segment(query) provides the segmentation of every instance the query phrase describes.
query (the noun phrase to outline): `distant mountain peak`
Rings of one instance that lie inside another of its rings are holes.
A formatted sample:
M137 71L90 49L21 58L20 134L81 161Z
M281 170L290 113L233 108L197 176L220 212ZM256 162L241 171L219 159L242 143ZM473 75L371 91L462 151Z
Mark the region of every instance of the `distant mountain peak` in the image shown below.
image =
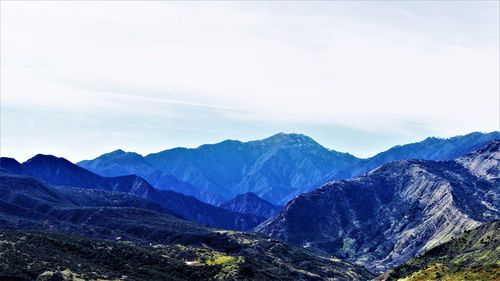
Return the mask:
M38 154L34 156L26 161L25 163L38 163L43 162L56 163L60 164L73 165L70 161L64 158L55 156L53 155L42 154Z
M109 153L106 154L108 155L122 155L127 153L123 150L121 149L117 149Z
M289 145L308 146L320 146L320 144L310 137L302 134L292 133L285 133L281 132L267 138L261 141L264 143L272 143Z
M127 157L142 157L141 155L135 152L128 152L121 149L118 149L111 152L101 155L100 157L106 158L110 158Z

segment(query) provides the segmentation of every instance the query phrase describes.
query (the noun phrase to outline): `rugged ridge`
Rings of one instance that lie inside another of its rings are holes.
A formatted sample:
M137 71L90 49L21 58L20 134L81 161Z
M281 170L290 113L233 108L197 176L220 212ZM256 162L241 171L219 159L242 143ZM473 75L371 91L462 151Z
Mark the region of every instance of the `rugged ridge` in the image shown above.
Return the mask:
M392 161L408 159L437 160L449 160L473 151L490 140L500 139L500 132L476 133L444 139L438 138L428 138L420 142L395 147L367 159L360 159L346 153L341 153L325 148L309 137L299 134L288 134L280 133L262 140L246 142L229 140L214 144L203 145L194 149L176 148L150 154L142 158L137 154L120 151L102 155L96 159L79 162L81 166L101 175L115 175L136 174L146 179L156 187L162 189L166 188L196 197L203 201L215 204L219 204L239 194L251 192L276 205L283 205L298 195L318 187L331 180L348 178L361 175L381 165ZM161 180L172 176L181 182L191 184L187 186Z
M393 266L397 266L422 252L448 240L467 229L471 229L483 223L500 217L499 206L500 185L498 181L498 170L500 158L498 152L499 141L494 141L477 151L455 161L443 161L407 160L393 162L382 166L364 176L349 180L341 180L329 183L316 190L302 195L291 201L276 216L257 227L257 231L307 247L315 247L351 261L365 265L374 272L381 272ZM467 163L477 163L488 157L488 177L478 177L474 171L485 171L479 165L468 165Z
M305 135L280 133L262 140L246 142L230 140L215 144L203 145L195 149L177 148L147 155L144 160L159 171L172 176L184 182L188 182L202 191L200 195L204 201L209 201L213 193L221 197L220 203L239 194L251 192L274 204L281 202L283 198L292 193L301 191L303 187L322 178L325 174L340 170L355 163L358 159L349 154L336 152L325 148ZM97 173L105 172L108 167L102 167L94 163L104 161L99 157L93 160L79 162L78 164ZM120 162L118 160L109 162L110 166Z

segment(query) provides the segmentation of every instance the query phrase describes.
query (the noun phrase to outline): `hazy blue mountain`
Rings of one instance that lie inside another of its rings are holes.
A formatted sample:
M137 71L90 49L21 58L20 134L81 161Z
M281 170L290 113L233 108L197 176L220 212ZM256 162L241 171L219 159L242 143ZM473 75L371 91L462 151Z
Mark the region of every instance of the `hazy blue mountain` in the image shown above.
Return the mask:
M398 161L383 165L364 176L348 180L340 180L329 183L309 193L303 194L290 202L274 217L257 227L257 231L307 247L316 247L339 257L366 265L369 269L381 272L390 267L397 266L427 249L437 245L466 230L477 226L484 222L500 218L500 182L499 178L500 156L500 141L493 141L482 148L455 161L406 160Z
M300 191L303 187L322 178L325 174L343 169L355 163L358 159L351 155L337 152L326 149L310 138L299 134L285 134L281 133L260 141L242 142L230 140L215 144L201 146L195 149L177 148L148 155L143 159L159 171L173 176L183 182L188 182L202 190L197 194L208 194L200 196L206 200L215 194L227 200L241 193L251 192L271 202L277 202L292 192ZM106 171L108 165L102 159L95 159L78 163L83 167L89 168L95 172ZM153 177L145 176L148 181L154 182ZM109 165L115 165L118 161Z
M21 163L20 163L16 160L12 158L4 157L0 157L0 173L8 173L18 175L27 175L27 173Z
M142 177L145 174L150 174L156 171L156 169L147 163L141 155L133 152L126 152L120 149L109 153L104 154L93 160L84 160L76 164L90 171L106 177L110 177L134 174Z
M228 201L220 205L220 207L237 212L242 213L252 214L258 216L268 218L274 215L279 209L279 207L274 205L252 193L245 193L239 195Z
M500 139L500 132L493 132L484 134L477 132L465 135L448 138L440 138L430 137L420 142L403 145L394 147L384 152L378 154L370 158L357 170L353 170L353 177L369 171L383 164L398 160L412 159L433 160L451 160L473 151L494 140Z
M392 161L406 159L447 160L470 152L489 141L500 138L499 131L485 134L475 133L446 139L428 138L421 142L394 147L373 157L366 159L359 159L349 154L327 149L305 135L280 133L262 140L246 142L230 140L215 144L203 145L194 149L176 148L154 153L141 158L139 154L116 151L91 160L83 161L77 164L99 174L119 175L137 173L158 188L168 187L175 191L194 196L203 201L217 204L244 193L251 192L275 205L284 204L298 195L316 188L329 181L336 179L343 179L361 175L381 165ZM177 178L179 184L168 179Z
M200 201L193 197L170 191L161 191L154 188L145 180L135 175L131 175L114 177L102 177L76 165L65 159L56 157L49 155L37 155L21 165L14 160L1 158L0 166L4 173L15 174L20 171L24 175L28 175L52 185L84 188L89 189L95 189L107 191L129 193L149 200L189 220L208 225L229 229L235 229L244 230L252 228L264 220L264 218L251 215L238 213L216 207ZM9 165L3 166L4 162Z
M132 152L126 152L122 150L118 150L102 155L92 160L85 160L77 163L77 165L102 176L109 177L121 176L134 174L143 178L156 188L162 190L170 190L193 196L205 202L215 205L217 205L224 201L222 197L209 191L201 189L188 182L182 181L170 174L161 171L155 168L151 165L139 154Z

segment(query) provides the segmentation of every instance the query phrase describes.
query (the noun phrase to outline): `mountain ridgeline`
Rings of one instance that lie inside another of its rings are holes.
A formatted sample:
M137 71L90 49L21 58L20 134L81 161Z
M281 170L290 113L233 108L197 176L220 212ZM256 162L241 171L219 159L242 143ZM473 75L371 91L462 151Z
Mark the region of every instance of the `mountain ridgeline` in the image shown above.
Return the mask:
M136 153L118 150L101 156L95 159L82 161L77 164L90 171L105 176L120 176L134 174L142 177L159 189L168 189L194 196L203 201L218 205L240 194L251 192L275 205L283 205L301 193L310 191L329 181L337 179L345 179L363 174L383 164L398 160L411 159L434 160L449 160L475 150L491 140L500 139L500 132L476 133L446 139L428 138L421 142L394 147L367 159L359 159L347 153L342 153L325 148L309 137L298 134L278 134L262 140L246 142L229 140L214 144L203 145L195 149L175 148L143 156Z
M500 218L500 140L496 140L473 152L455 160L441 161L419 160L402 160L383 165L364 176L348 180L340 180L329 183L314 191L301 195L287 204L276 216L257 227L258 232L306 247L315 247L337 256L363 265L375 272L382 272L391 267L397 266L422 252L448 240L464 231L478 226L486 222Z
M252 193L245 193L239 195L228 201L220 205L220 207L237 212L242 213L251 214L262 217L268 218L274 215L279 209L279 207L274 205Z
M22 164L11 158L0 157L0 280L340 280L372 280L378 274L377 280L497 280L500 275L498 223L500 216L500 135L495 132L488 134L475 133L448 139L429 138L419 143L398 146L368 159L358 159L351 155L328 150L306 136L279 134L263 140L250 142L227 141L194 149L177 148L144 157L135 153L116 151L76 165L65 159L47 155L37 155ZM290 199L283 207L278 203Z
M165 190L157 190L150 185L147 181L135 175L131 175L112 177L102 177L76 165L65 159L56 157L49 155L37 155L22 164L11 158L0 158L0 172L9 174L33 177L51 185L82 188L89 189L96 189L105 191L126 193L146 199L186 219L194 221L199 223L227 229L245 230L253 228L265 219L265 218L247 214L237 213L202 202L193 197L184 195L173 191Z

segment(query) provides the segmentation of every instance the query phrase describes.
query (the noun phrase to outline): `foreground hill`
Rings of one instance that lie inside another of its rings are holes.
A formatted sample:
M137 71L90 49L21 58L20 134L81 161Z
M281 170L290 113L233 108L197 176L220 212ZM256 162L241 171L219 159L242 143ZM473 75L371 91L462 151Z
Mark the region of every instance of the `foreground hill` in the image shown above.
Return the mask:
M221 204L220 207L237 212L242 213L251 214L262 217L268 218L274 215L279 209L279 207L272 204L252 193L245 193L237 196L232 199Z
M227 229L244 230L250 229L254 227L264 220L264 218L246 214L237 213L202 202L195 198L171 191L160 191L155 189L145 180L137 176L133 175L114 177L103 177L86 170L63 158L60 158L49 155L38 155L21 164L14 159L6 158L0 158L0 172L9 174L26 175L36 178L51 185L75 187L125 193L131 194L148 200L160 206L189 220L204 224Z
M399 161L384 165L365 176L349 180L342 180L329 183L318 189L300 196L290 202L273 218L258 226L257 231L307 247L315 247L353 262L357 262L378 273L398 265L430 248L442 243L464 231L478 226L484 222L500 218L500 186L498 170L500 163L500 141L494 141L477 151L455 161L436 161L411 160Z
M368 280L374 277L369 272L359 267L326 257L320 254L287 245L277 241L234 234L224 234L223 237L228 237L229 243L218 245L212 242L187 245L177 244L156 244L151 246L127 242L118 242L88 239L83 237L43 232L0 231L1 249L0 280L74 280L78 278L86 280L255 280Z
M195 149L177 148L151 154L144 157L135 153L127 153L120 150L103 155L95 159L80 162L77 164L99 175L114 176L136 174L146 179L154 186L161 189L168 188L185 194L192 195L205 202L220 203L239 194L251 192L275 205L282 205L300 194L311 190L331 180L348 178L361 175L383 164L398 160L411 159L434 160L449 160L468 153L493 140L500 139L500 131L485 134L475 133L446 139L436 138L428 138L420 142L395 147L367 159L359 159L349 154L327 149L309 137L298 134L278 134L262 140L246 142L229 140L215 144L203 145ZM173 178L182 183L167 182Z
M130 280L352 280L365 280L373 277L367 270L332 258L321 253L293 246L258 235L215 229L190 222L179 218L162 207L142 198L129 194L88 189L70 188L53 188L30 178L1 175L0 183L0 280L57 280L79 278L86 280L126 278ZM121 242L94 240L88 238L114 240Z
M425 280L484 280L500 280L500 221L493 221L466 232L441 245L435 247L420 256L410 260L403 265L398 267L381 277L380 280L404 280L408 281Z

